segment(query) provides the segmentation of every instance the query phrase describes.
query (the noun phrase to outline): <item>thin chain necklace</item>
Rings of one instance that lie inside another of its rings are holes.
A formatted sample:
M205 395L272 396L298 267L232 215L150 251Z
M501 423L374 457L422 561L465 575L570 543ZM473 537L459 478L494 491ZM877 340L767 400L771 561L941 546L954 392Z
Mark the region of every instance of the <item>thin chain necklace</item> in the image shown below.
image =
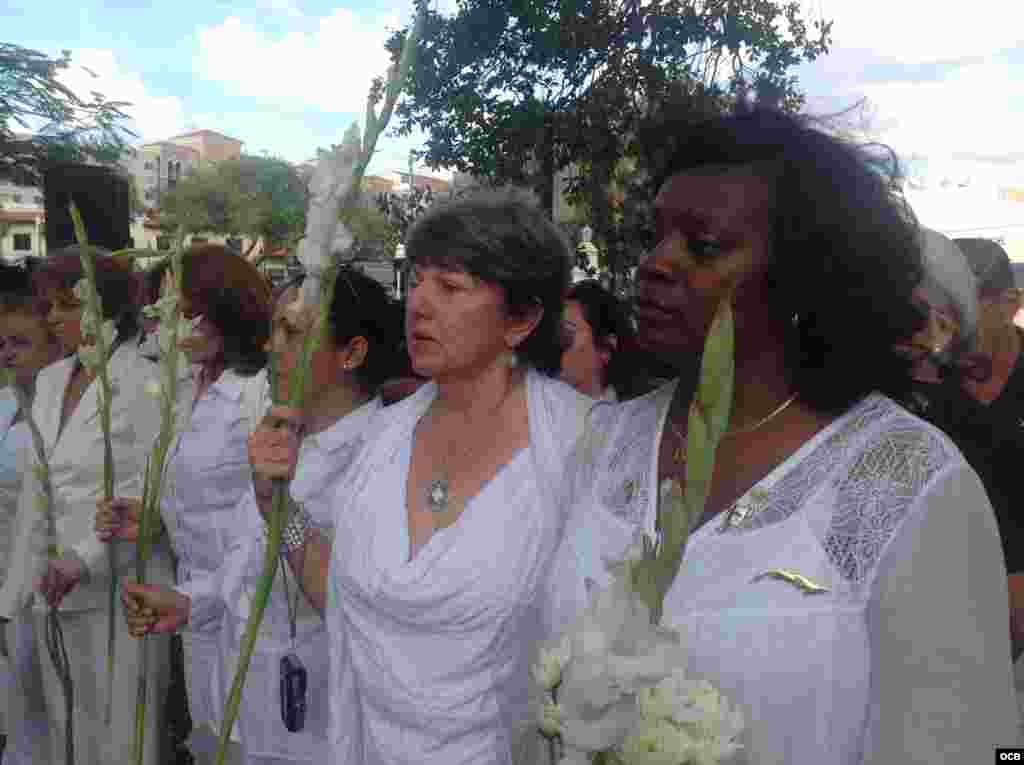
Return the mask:
M798 394L794 394L764 417L753 424L739 429L727 431L722 437L723 439L734 436L754 432L782 414L786 409L796 401ZM681 465L686 462L685 451L686 438L674 421L668 421L678 442L673 452L672 459L674 463Z
M428 506L432 513L439 515L446 513L450 508L451 501L450 490L450 480L449 465L454 452L456 457L460 457L465 450L461 449L455 450L456 440L451 439L440 469L440 474L436 473L430 484L428 492ZM512 383L505 395L498 404L489 414L492 415L502 409L516 384Z
M742 428L734 430L729 430L723 435L723 439L733 436L749 433L759 429L780 415L792 404L796 401L798 394L794 394L775 409L767 415L752 425Z

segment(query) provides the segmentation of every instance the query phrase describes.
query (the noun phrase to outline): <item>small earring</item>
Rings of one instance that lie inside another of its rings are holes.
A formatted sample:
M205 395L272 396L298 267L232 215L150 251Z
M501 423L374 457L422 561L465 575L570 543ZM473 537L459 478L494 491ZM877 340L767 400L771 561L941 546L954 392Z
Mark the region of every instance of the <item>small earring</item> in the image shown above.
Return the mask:
M515 369L518 365L519 360L516 351L513 349L507 350L505 358L506 362L509 369Z

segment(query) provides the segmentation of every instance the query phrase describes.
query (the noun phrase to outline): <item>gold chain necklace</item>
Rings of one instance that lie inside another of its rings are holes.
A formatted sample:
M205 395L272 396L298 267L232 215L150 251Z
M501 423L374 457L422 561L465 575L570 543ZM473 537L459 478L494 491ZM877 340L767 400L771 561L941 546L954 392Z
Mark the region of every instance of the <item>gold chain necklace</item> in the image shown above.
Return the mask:
M722 437L723 439L732 436L749 433L759 429L774 419L781 414L792 404L796 401L798 394L794 394L766 416L752 425L736 430L728 430Z
M740 429L727 431L721 439L756 431L780 415L797 400L798 395L794 394L767 415L752 425ZM669 424L678 442L673 452L672 457L673 462L679 465L684 464L686 460L685 453L685 436L676 424L670 420Z

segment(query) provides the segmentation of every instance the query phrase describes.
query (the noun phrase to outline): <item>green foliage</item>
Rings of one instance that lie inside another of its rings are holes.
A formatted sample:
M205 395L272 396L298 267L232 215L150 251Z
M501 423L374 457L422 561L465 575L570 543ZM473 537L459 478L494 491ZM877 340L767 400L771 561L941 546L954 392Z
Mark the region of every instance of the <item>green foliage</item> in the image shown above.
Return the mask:
M401 239L401 232L398 227L389 222L387 218L377 207L360 200L360 202L347 206L341 210L340 218L349 230L355 240L350 253L351 258L358 260L371 258L392 257Z
M175 229L181 225L190 233L208 232L230 236L245 236L253 240L263 238L270 249L288 242L304 230L307 195L306 184L294 167L281 158L244 155L238 159L203 165L161 196L161 225Z
M501 182L533 185L550 207L553 203L552 186L555 171L576 165L577 179L566 189L574 201L589 205L597 243L605 249L623 234L623 180L617 177L621 158L636 158L641 173L648 163L639 136L650 133L669 109L699 116L722 111L744 92L787 109L799 109L803 99L789 70L828 51L832 23L817 21L809 28L797 2L769 0L732 0L727 3L699 3L694 0L584 0L499 2L495 0L462 0L454 17L425 9L415 65L406 83L408 98L397 109L400 134L421 127L428 135L423 158L430 167L451 167ZM405 34L398 31L387 44L395 59Z
M133 134L122 124L128 117L123 110L128 103L107 100L103 95L91 91L86 98L72 91L59 81L59 74L71 66L71 53L64 50L59 58L52 58L41 52L9 43L0 43L0 179L14 181L26 185L41 185L42 174L48 163L94 161L111 165L121 159L128 147L126 139ZM32 135L18 135L24 131Z

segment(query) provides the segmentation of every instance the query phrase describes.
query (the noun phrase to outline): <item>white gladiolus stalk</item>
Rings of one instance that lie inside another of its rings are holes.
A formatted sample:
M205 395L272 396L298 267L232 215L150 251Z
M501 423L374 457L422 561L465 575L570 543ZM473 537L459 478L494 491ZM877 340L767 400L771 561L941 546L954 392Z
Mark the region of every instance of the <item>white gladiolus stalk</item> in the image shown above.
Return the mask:
M187 321L180 314L183 273L184 229L179 229L171 255L169 276L164 285L164 294L152 305L145 308L146 316L159 318L158 333L160 350L159 379L147 382L145 392L158 403L160 414L160 429L147 461L138 534L136 561L136 579L139 584L146 583L148 563L152 554L152 548L160 533L160 507L164 483L166 459L176 434L181 352L179 345L180 340L194 331L202 317ZM148 686L147 637L142 637L139 644L140 655L132 761L134 765L142 765L143 759L147 692Z
M95 365L88 370L95 374L99 386L98 403L100 424L104 442L103 498L108 501L113 499L115 481L111 434L111 410L112 398L115 393L108 374L108 361L112 352L114 338L113 325L106 324L103 319L102 306L98 291L95 269L95 254L88 242L85 228L77 207L71 202L70 212L79 246L84 278L75 285L75 293L83 303L83 317L89 316L82 325L92 328L92 340L95 353L85 353L84 357L80 356L84 366L87 359ZM108 679L113 677L115 654L116 621L118 608L117 597L117 544L112 542L107 545L110 582L109 593L107 667ZM107 725L111 723L113 696L113 683L109 682L104 718Z
M373 155L378 135L387 125L403 83L409 75L420 31L425 19L425 10L420 8L414 28L404 42L399 63L389 71L383 108L379 115L373 109L379 98L377 88L372 89L366 115L366 131L362 141L355 125L347 132L341 146L321 155L310 183L310 199L305 237L299 242L298 258L307 273L296 308L301 311L312 307L316 320L304 339L300 358L289 379L288 401L293 407L301 409L305 400L310 363L313 354L327 332L329 307L332 301L337 269L331 266L333 253L348 251L354 239L339 219L344 202L359 190L364 171ZM226 702L216 758L217 765L223 765L232 728L238 714L243 686L279 561L282 536L289 510L287 481L276 481L274 488L272 509L267 520L267 533L263 569L255 590L239 656L236 675ZM272 390L276 385L275 360L271 354L268 369Z
M42 543L39 558L42 564L61 557L63 550L59 544L54 506L54 493L45 443L32 413L32 403L27 392L19 386L10 370L4 369L3 375L16 397L19 408L29 429L34 457L33 474L37 484L36 509L39 514L33 525L42 524ZM49 605L47 612L45 637L49 655L62 688L65 704L65 765L74 765L73 690L70 669L57 609Z

